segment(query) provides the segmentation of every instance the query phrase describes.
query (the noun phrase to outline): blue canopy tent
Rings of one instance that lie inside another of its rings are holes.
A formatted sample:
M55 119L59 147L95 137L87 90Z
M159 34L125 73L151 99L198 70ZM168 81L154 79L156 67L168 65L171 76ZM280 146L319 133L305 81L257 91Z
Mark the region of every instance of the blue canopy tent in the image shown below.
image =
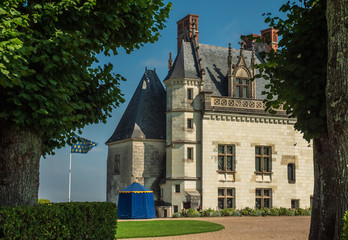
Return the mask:
M154 204L153 191L145 187L138 183L134 183L119 192L118 209L118 217L121 219L143 219L156 218L155 208Z

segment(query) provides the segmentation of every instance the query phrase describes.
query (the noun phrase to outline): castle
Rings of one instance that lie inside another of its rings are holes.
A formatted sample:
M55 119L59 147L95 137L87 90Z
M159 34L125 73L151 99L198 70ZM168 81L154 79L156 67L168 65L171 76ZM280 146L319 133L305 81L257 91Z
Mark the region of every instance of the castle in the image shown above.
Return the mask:
M278 37L275 29L271 28L261 31L261 38L270 39L270 43L257 43L252 40L241 41L241 49L226 48L199 43L199 32L198 15L190 14L177 22L177 55L173 63L171 56L168 64L169 72L164 80L165 90L154 70L146 70L114 133L106 143L108 147L107 170L107 201L118 202L118 191L136 181L153 190L159 216L168 216L184 208L205 209L280 207L293 208L298 207L305 208L310 207L314 181L313 170L313 150L311 144L305 141L300 133L294 129L296 119L288 117L280 107L274 115L265 111L262 92L265 88L266 80L261 78L251 81L257 73L253 65L263 62L258 53L277 48Z

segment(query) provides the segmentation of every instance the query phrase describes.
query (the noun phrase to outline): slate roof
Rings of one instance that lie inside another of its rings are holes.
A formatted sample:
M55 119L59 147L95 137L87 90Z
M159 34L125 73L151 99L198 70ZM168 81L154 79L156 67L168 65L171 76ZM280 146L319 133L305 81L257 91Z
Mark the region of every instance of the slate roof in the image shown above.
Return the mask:
M113 134L106 143L109 143L130 138L153 139L165 139L166 135L166 128L165 130L166 118L165 114L166 108L166 93L164 88L155 71L153 70L146 70L122 117Z
M200 43L199 47L201 62L201 67L204 68L206 73L204 77L204 91L213 91L213 96L227 96L228 94L227 72L228 64L228 48L209 45ZM180 50L165 80L176 78L199 78L199 72L196 59L191 42L183 42ZM264 79L256 79L256 99L265 99L261 94L264 88L265 81ZM232 59L235 65L238 61L238 57L240 54L240 49L232 49ZM248 50L244 50L244 55L246 58L246 63L249 67L251 60L252 52ZM262 60L256 52L255 64L259 64Z

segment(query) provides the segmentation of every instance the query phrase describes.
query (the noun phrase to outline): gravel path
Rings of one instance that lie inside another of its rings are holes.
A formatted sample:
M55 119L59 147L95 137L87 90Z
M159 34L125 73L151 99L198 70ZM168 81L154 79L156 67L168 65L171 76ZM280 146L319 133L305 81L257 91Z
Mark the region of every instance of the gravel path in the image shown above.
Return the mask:
M267 240L271 239L278 240L304 240L308 239L310 224L310 216L298 216L294 217L282 216L274 217L270 216L264 217L244 217L222 217L200 218L181 218L184 220L190 220L188 219L207 221L217 223L225 226L225 229L215 232L196 234L167 237L145 238L135 238L138 240L197 240L215 240L213 239L225 240L229 239L234 240ZM175 220L180 221L180 219L166 218L162 220Z

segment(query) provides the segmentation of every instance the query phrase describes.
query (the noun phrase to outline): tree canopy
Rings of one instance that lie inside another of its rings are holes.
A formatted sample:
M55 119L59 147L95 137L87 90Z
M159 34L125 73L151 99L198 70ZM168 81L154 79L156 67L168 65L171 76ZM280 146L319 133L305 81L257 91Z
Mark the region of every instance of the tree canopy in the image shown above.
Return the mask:
M257 77L263 76L266 79L270 80L266 87L267 101L266 105L270 111L282 104L289 115L297 118L296 129L304 133L305 139L309 140L326 132L326 107L325 94L327 63L327 27L325 14L326 6L325 1L312 0L304 2L300 0L299 2L295 3L288 2L281 7L280 11L286 13L287 18L283 19L276 17L268 16L265 21L278 30L278 35L282 37L279 43L279 49L266 54L267 62L258 66L260 73Z
M95 67L94 63L98 63L97 54L117 54L117 50L122 47L129 53L147 43L154 43L160 36L159 31L164 28L164 24L169 15L171 3L165 5L162 0L9 0L3 0L0 4L0 94L2 98L0 105L0 120L8 122L21 129L27 129L41 136L42 142L42 154L52 153L54 148L63 146L71 141L71 130L79 130L87 124L105 122L114 107L118 106L123 100L119 87L120 80L125 79L118 74L113 74L113 64Z

